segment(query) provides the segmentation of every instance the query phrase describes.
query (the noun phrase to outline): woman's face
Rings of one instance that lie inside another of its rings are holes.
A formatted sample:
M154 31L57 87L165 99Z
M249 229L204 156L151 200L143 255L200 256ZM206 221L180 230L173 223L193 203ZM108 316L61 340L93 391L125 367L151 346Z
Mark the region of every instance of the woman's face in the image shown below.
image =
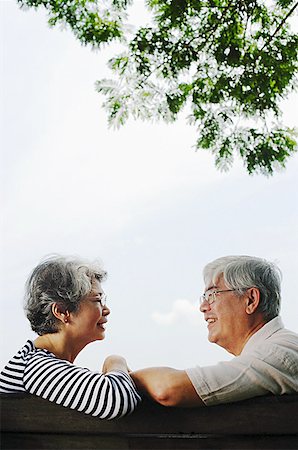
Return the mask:
M92 280L92 291L85 297L81 301L79 309L76 313L71 313L71 322L72 326L71 328L72 338L78 339L85 344L98 340L103 340L105 337L105 329L107 321L107 317L110 313L109 307L101 305L101 297L104 293L100 283L97 279Z

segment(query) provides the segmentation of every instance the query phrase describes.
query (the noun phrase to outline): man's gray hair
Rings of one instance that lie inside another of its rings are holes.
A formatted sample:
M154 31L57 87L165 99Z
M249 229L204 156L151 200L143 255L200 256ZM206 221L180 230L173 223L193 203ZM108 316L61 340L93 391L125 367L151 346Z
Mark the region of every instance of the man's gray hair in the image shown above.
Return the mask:
M101 282L106 278L107 274L98 262L93 263L74 257L67 257L54 255L49 257L36 266L29 277L26 284L25 300L24 307L27 317L30 322L32 330L41 335L48 333L55 333L59 331L60 322L52 313L52 304L57 302L63 311L74 312L79 310L81 300L85 296L92 290L92 281L96 279Z
M236 290L236 294L239 296L243 295L248 288L255 287L259 289L260 293L260 303L258 307L258 311L262 312L265 320L268 321L277 316L280 310L281 290L281 270L273 263L261 258L243 255L221 257L215 260L206 265L203 271L204 282L206 286L211 284L216 285L219 279L222 275L227 288Z

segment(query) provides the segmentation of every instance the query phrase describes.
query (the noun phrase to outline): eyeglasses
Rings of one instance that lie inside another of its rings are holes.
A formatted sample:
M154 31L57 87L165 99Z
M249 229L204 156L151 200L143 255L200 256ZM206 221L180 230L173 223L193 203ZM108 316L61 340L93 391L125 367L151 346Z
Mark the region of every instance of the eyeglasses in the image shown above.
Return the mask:
M99 300L100 304L102 308L106 306L107 299L107 295L104 293L100 293L98 294L94 297L93 298L97 300Z
M107 298L107 294L103 293L101 294L100 295L100 303L102 307L106 306Z
M214 302L215 302L217 294L225 292L231 292L237 290L235 289L228 289L224 290L208 290L200 297L199 302L201 306L205 301L210 305Z

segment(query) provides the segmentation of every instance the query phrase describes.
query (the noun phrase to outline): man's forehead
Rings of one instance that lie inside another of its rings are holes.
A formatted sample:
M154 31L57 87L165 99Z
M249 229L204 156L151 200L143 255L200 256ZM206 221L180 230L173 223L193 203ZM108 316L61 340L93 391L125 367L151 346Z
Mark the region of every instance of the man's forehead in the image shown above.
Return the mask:
M205 292L207 292L209 290L218 288L224 285L223 274L220 274L220 275L215 278L217 279L211 280L205 285Z
M211 283L209 283L209 284L205 286L205 292L210 291L208 290L216 289L217 287L215 284Z

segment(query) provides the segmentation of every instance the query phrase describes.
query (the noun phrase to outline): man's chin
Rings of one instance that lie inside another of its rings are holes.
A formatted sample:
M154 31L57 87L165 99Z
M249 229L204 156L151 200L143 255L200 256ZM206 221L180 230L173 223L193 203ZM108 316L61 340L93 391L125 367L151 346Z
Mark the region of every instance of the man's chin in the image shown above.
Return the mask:
M209 331L208 337L208 341L211 343L216 343L217 341L217 339L214 333L210 332Z

